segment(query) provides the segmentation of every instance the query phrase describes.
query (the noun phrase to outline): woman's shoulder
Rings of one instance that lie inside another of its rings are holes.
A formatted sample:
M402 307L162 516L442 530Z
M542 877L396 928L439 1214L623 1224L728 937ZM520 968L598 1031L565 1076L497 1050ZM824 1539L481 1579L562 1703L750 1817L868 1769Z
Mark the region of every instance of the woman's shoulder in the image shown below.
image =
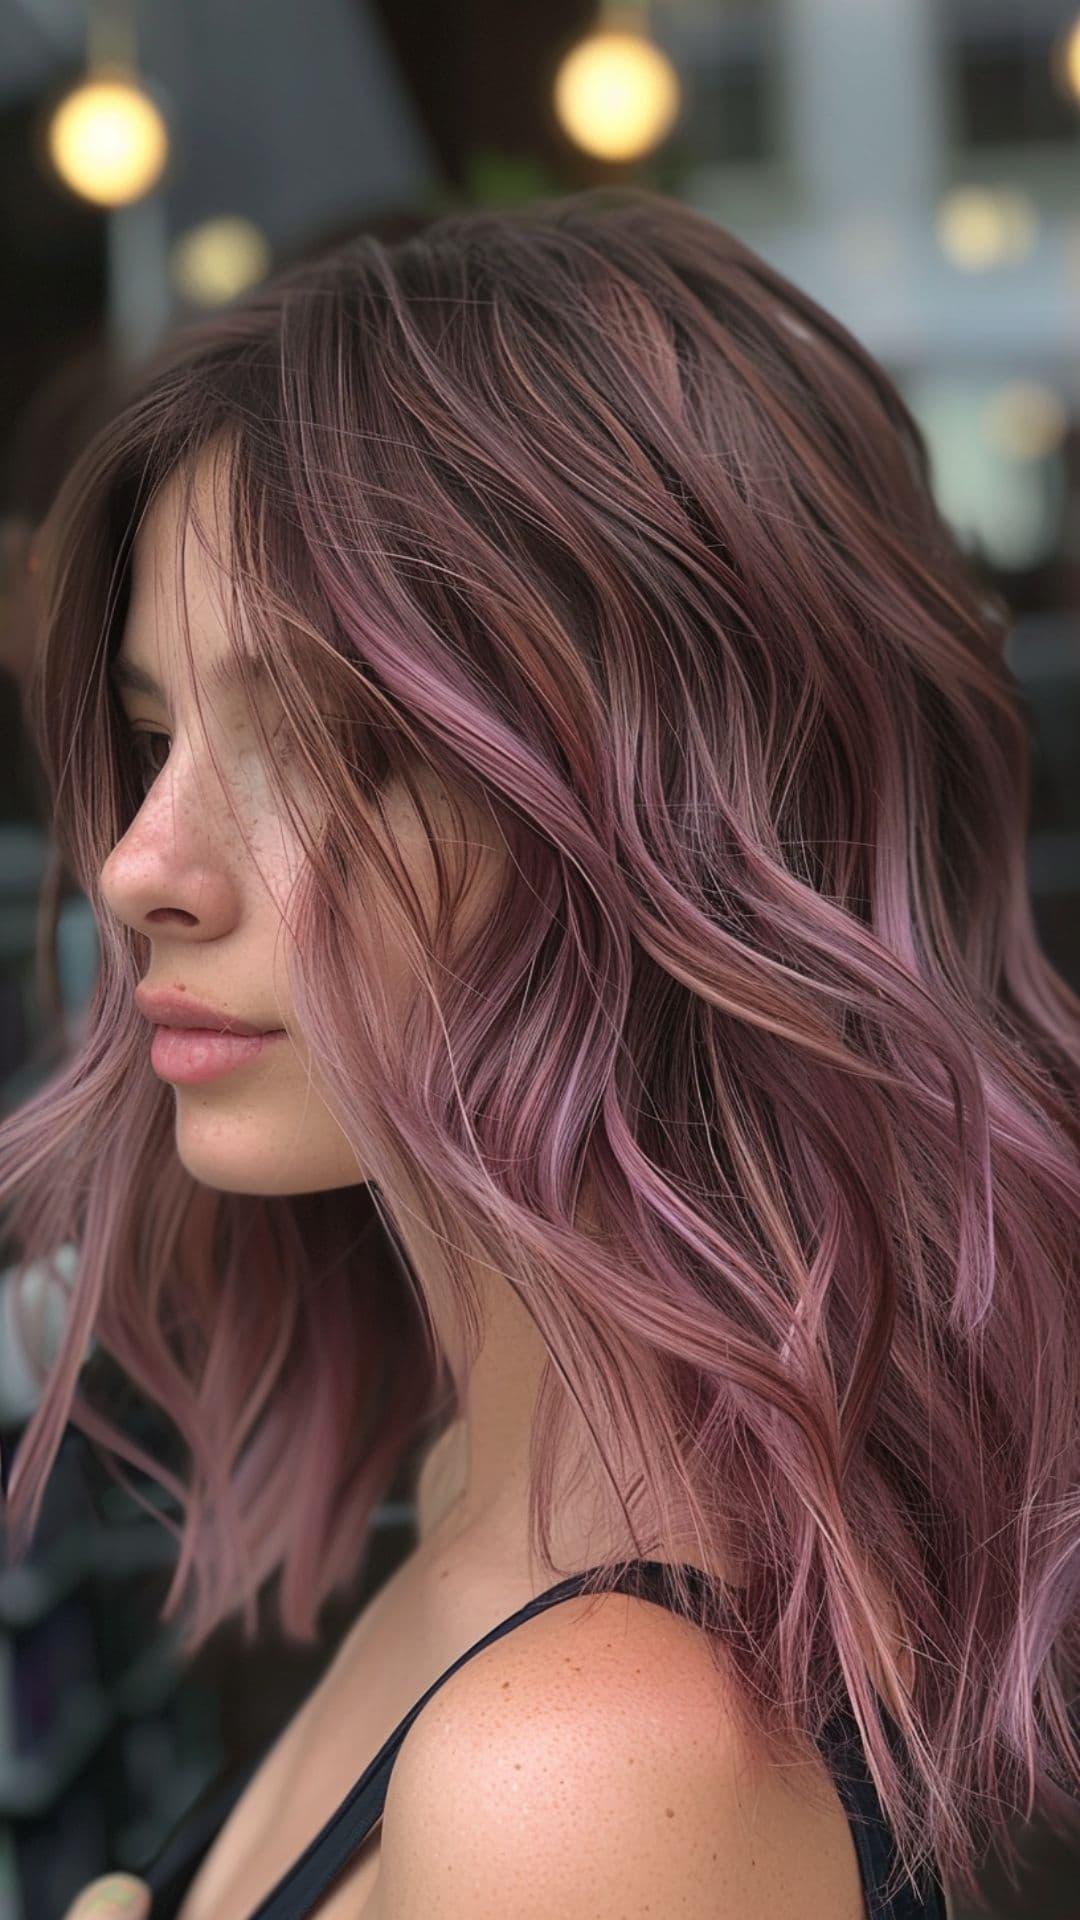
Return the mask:
M678 1911L688 1920L714 1920L730 1911L742 1920L862 1920L865 1911L855 1850L845 1815L819 1755L809 1746L805 1767L772 1767L736 1723L728 1677L693 1623L640 1597L613 1592L570 1598L527 1619L463 1664L434 1695L404 1741L389 1784L383 1823L378 1911L406 1920L437 1910L445 1920L480 1920L489 1912L505 1920L616 1916L631 1911L645 1881L656 1911Z

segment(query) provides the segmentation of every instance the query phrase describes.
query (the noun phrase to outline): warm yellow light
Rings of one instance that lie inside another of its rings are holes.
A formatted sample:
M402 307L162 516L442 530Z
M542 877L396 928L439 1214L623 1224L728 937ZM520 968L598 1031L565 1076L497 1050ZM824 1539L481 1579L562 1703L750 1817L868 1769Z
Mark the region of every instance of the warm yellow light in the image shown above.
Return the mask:
M557 69L554 85L554 109L564 130L583 151L607 161L633 160L654 149L666 137L678 114L682 97L678 77L669 59L649 40L640 33L609 30L590 34L567 53Z
M265 236L257 226L242 217L223 216L200 224L179 237L171 251L170 268L174 284L183 297L192 304L208 307L224 304L263 279L271 266L271 249Z
M155 186L162 175L168 155L168 133L163 116L151 98L130 79L121 77L92 79L76 87L57 105L49 123L47 141L51 161L64 182L82 197L102 206L121 206L141 199Z
M936 224L938 239L944 253L959 268L976 270L1020 259L1031 249L1038 226L1037 211L1028 196L1016 190L971 187L955 189L944 197L938 208Z
M1068 427L1067 408L1060 395L1046 383L1025 379L1017 379L1004 384L991 395L984 409L983 426L987 441L1015 462L1032 462L1046 459L1061 446Z
M1064 84L1075 97L1080 101L1080 17L1068 30L1060 43L1057 58Z

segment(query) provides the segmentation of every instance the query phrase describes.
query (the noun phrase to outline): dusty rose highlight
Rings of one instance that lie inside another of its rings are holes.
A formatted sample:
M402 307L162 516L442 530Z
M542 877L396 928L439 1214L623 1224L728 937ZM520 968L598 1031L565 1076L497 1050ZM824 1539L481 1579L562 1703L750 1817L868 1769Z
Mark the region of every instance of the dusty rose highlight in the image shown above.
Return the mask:
M891 380L842 326L724 229L655 193L617 187L505 212L460 212L393 246L363 235L173 340L70 473L43 539L42 645L28 707L65 859L98 910L103 966L79 1046L0 1132L7 1233L21 1263L79 1247L64 1340L9 1475L8 1526L24 1551L66 1420L167 1484L184 1516L167 1617L184 1608L189 1650L278 1571L285 1630L309 1637L323 1598L364 1562L373 1513L408 1445L461 1394L477 1332L464 1257L504 1272L541 1327L551 1356L535 1432L530 1515L536 1552L548 1558L555 1436L569 1397L591 1433L591 1466L671 1520L641 1551L676 1560L687 1536L740 1572L725 1616L706 1622L750 1722L783 1753L849 1697L909 1871L929 1855L963 1888L991 1841L1016 1863L1008 1816L1039 1811L1075 1832L1080 1551L1080 1002L1039 950L1024 871L1030 759L1021 697L1003 653L1008 619L934 508L922 435ZM97 876L140 801L139 777L106 684L136 526L167 477L190 478L203 457L226 479L231 631L271 778L306 848L290 932L297 1017L373 1186L288 1198L208 1192L175 1161L171 1092L152 1076L132 995L148 954L104 909ZM468 847L438 849L439 911L426 927L377 825L389 782L413 791L421 764L484 811L509 858L500 912L462 933ZM174 1422L191 1455L183 1477L134 1452L76 1387L92 1335ZM393 1019L364 902L376 872L394 888L416 957L418 992L407 1021ZM446 1272L427 1298L391 1248L409 1208L441 1235ZM255 705L257 668L277 714Z

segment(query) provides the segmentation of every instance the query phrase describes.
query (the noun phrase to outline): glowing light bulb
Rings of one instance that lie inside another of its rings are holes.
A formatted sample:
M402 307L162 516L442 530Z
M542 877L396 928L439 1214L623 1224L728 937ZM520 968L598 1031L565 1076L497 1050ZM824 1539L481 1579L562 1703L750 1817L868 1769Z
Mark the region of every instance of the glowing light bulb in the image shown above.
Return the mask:
M73 191L95 204L113 207L133 203L151 191L163 173L169 150L168 132L163 116L153 100L129 77L120 75L88 79L66 95L54 110L46 133L49 155L58 174Z
M565 132L584 151L604 160L621 161L639 158L659 145L675 122L682 101L678 74L662 51L640 32L603 30L588 35L565 55L556 72L553 97L556 114Z

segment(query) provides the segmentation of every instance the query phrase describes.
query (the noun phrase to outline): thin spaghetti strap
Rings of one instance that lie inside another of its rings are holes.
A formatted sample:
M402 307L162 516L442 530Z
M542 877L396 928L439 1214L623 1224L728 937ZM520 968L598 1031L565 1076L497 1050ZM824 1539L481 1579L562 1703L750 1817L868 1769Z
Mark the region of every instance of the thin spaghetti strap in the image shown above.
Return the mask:
M309 1910L295 1900L314 1902L320 1895L309 1891L313 1876L328 1881L339 1868L332 1864L340 1856L343 1863L381 1816L393 1762L409 1728L428 1699L456 1668L492 1641L540 1611L577 1592L586 1575L576 1573L545 1591L498 1625L442 1674L395 1730L291 1871L272 1890L257 1913L265 1920L288 1920ZM210 1847L250 1781L275 1744L276 1732L254 1756L211 1781L170 1831L149 1862L139 1870L152 1894L154 1920L175 1920L186 1893Z
M432 1696L460 1667L493 1642L541 1612L587 1589L592 1592L620 1591L676 1609L671 1566L661 1561L627 1560L603 1571L599 1584L590 1584L600 1569L593 1567L558 1581L487 1632L446 1669L416 1702L312 1841L248 1920L305 1920L381 1817L394 1761L411 1726ZM853 1715L839 1712L824 1730L820 1743L852 1829L867 1902L867 1920L947 1920L942 1888L931 1876L922 1895L903 1880L898 1892L886 1898L888 1879L898 1866L898 1856L867 1766ZM725 1608L724 1588L690 1564L680 1568L695 1595ZM165 1920L170 1920L175 1908L166 1903ZM701 1617L708 1619L708 1603Z
M531 1600L486 1633L449 1666L414 1704L314 1839L247 1920L304 1920L382 1815L393 1763L408 1731L429 1700L458 1669L493 1642L542 1611L577 1593L594 1569L567 1577Z
M592 1568L570 1575L538 1595L486 1633L445 1670L406 1715L319 1833L248 1920L303 1920L382 1815L392 1767L407 1732L433 1695L459 1668L485 1648L541 1612L575 1595L598 1569ZM626 1590L641 1592L653 1576L639 1570L658 1563L622 1562L606 1580L604 1591L628 1584Z

